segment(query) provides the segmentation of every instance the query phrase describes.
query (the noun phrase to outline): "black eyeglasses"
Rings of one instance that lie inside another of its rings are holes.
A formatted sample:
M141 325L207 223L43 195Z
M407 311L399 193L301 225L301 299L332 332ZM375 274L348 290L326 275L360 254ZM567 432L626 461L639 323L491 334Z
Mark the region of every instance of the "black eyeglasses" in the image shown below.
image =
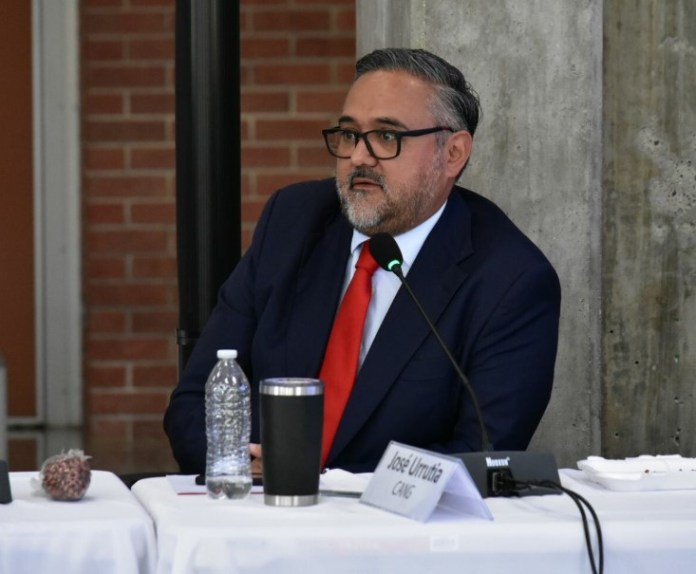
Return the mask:
M402 137L416 137L443 131L455 132L452 128L443 126L436 127L407 131L402 131L383 129L372 130L364 132L338 127L323 129L322 132L328 152L335 157L342 159L350 158L360 139L364 141L367 149L371 156L377 159L383 160L395 158L400 154Z

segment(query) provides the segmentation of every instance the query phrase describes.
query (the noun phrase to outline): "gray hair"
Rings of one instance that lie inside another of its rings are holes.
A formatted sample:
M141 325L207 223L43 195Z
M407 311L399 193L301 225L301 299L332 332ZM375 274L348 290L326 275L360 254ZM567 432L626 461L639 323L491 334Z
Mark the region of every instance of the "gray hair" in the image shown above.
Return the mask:
M466 130L473 136L482 113L478 96L465 78L461 71L440 57L423 49L387 48L374 51L357 60L355 79L366 73L379 70L394 71L403 71L431 83L435 90L435 96L430 103L430 111L437 122L456 130Z

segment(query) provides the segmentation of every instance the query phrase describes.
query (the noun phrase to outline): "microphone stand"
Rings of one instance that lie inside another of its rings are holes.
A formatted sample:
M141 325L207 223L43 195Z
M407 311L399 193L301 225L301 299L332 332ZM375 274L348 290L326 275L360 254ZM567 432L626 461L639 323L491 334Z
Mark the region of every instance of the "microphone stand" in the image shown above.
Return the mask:
M555 457L551 454L530 453L522 451L493 451L476 394L468 379L461 369L405 278L401 267L403 259L398 245L393 237L386 233L378 233L370 239L370 250L374 258L382 268L395 274L410 296L459 377L471 399L480 429L481 437L482 451L455 454L466 466L482 496L502 496L536 494L560 494L559 490L542 485L542 481L560 483ZM515 486L517 483L535 481L527 490L523 491Z
M435 338L443 350L469 395L480 427L481 437L482 451L491 451L491 446L489 440L488 434L477 397L466 376L461 369L424 309L408 283L405 279L400 264L396 263L389 268L399 279L428 325Z

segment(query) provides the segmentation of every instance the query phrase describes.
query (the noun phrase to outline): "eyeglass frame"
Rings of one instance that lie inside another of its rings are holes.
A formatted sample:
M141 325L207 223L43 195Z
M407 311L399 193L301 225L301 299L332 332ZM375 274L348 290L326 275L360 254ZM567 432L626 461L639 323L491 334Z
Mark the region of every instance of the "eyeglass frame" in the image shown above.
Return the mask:
M378 129L362 132L355 130L335 126L335 127L322 129L322 132L327 150L334 157L341 159L349 159L352 155L342 156L338 155L332 150L328 139L330 135L340 132L347 132L353 134L355 138L353 151L357 146L361 138L362 139L370 156L378 160L386 160L393 159L399 156L401 151L401 142L403 137L418 137L442 131L456 132L453 128L446 126L440 126L415 130L410 130L404 131L388 129ZM396 151L395 155L387 157L380 157L376 155L369 142L368 137L370 133L384 132L392 134L396 137Z

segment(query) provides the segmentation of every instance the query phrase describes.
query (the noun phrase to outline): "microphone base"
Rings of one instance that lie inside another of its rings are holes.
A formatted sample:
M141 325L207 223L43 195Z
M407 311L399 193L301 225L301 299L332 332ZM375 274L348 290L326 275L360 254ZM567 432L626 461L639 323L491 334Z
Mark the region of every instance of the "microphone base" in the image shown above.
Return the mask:
M511 479L517 482L538 481L548 481L561 484L556 461L554 455L543 453L533 453L522 451L489 451L481 452L460 453L451 455L461 460L474 481L482 497L519 496L561 494L561 490L539 486L521 489L512 489L506 486Z

